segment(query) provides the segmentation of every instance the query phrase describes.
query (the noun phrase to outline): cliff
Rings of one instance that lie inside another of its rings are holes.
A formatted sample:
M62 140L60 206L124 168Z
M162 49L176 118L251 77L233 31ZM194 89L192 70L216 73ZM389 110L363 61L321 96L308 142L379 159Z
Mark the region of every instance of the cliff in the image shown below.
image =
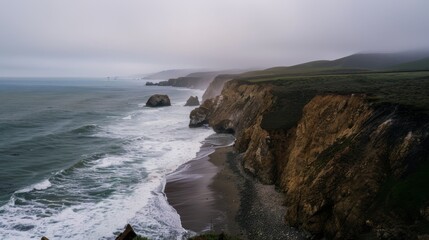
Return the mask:
M259 83L246 80L234 80L226 82L220 96L207 100L198 108L191 112L190 126L195 127L205 124L211 125L216 132L228 132L236 135L235 149L241 153L242 168L265 184L275 184L285 193L287 212L285 221L290 225L304 228L319 237L323 236L335 239L347 239L365 236L381 239L416 239L418 235L429 234L429 195L427 188L429 181L429 119L424 109L404 104L403 94L407 94L407 87L403 84L401 94L396 92L398 85L392 85L379 93L379 84L391 84L391 80L372 83L365 82L364 87L357 87L365 77L360 77L328 82L317 79L311 84L307 81L271 81ZM416 99L424 98L427 90L420 92L413 86ZM425 89L427 80L414 83ZM422 106L428 107L424 101Z
M202 97L202 101L204 101L208 99L213 98L219 95L220 95L224 85L227 81L231 80L238 75L226 74L222 74L224 75L219 75L214 78L210 83L203 95Z

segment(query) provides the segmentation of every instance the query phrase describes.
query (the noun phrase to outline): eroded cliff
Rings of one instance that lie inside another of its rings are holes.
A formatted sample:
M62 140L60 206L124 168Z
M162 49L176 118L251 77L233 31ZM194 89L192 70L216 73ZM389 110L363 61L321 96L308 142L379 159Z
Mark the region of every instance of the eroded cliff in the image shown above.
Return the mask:
M278 86L268 83L261 84L234 80L226 83L221 95L205 101L200 107L192 111L190 126L210 125L218 132L227 132L234 133L236 137L235 149L242 154L242 165L244 169L264 183L275 184L285 193L287 210L286 221L290 225L302 227L316 235L339 239L353 238L358 235L367 234L383 239L411 239L426 233L428 217L426 211L429 205L429 195L426 189L429 183L429 121L427 115L409 109L396 104L374 104L365 93L302 91L290 91L286 94Z
M204 101L208 99L214 98L220 95L225 83L228 81L232 80L236 75L228 74L223 74L217 76L212 80L207 88L204 93L202 97L202 101Z

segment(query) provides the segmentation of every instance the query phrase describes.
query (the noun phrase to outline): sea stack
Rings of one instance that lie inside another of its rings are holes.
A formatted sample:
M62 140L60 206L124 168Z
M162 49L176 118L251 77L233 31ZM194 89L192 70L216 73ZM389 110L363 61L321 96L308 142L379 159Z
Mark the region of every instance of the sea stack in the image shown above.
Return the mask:
M190 97L187 101L185 105L186 106L199 106L200 104L199 99L198 101L198 96L190 96Z
M148 100L146 104L146 106L151 107L156 107L171 106L170 100L168 96L167 95L155 94L156 95L152 95Z

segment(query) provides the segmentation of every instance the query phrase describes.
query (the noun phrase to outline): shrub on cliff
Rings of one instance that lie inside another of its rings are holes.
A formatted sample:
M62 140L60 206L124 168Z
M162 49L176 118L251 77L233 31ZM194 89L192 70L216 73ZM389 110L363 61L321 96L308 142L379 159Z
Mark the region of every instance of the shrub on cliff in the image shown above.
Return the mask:
M224 233L219 234L211 233L207 233L205 234L200 235L187 239L190 240L240 240L240 238L233 236L228 235Z
M140 236L136 236L138 237L133 238L133 240L150 240L148 238Z

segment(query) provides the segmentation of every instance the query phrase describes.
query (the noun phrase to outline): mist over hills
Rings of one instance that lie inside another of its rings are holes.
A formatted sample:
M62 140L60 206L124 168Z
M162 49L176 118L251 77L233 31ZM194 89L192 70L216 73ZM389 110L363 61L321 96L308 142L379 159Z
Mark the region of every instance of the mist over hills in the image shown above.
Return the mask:
M221 91L224 83L232 79L237 79L257 81L262 81L279 80L296 76L332 75L339 74L368 73L406 71L420 71L429 69L429 50L422 50L418 51L410 51L394 53L359 53L333 60L323 60L315 61L289 66L274 67L262 70L238 70L200 71L190 72L193 70L187 69L166 70L158 73L148 75L143 79L167 79L158 83L147 82L147 85L172 86L175 87L184 87L200 89L206 89L213 81L212 91L216 85L217 92Z
M352 73L378 71L403 71L424 70L429 69L429 50L422 50L418 51L410 51L395 53L359 53L333 60L318 60L291 66L282 66L270 68L262 70L248 72L241 75L240 78L259 78L294 75L323 74Z

